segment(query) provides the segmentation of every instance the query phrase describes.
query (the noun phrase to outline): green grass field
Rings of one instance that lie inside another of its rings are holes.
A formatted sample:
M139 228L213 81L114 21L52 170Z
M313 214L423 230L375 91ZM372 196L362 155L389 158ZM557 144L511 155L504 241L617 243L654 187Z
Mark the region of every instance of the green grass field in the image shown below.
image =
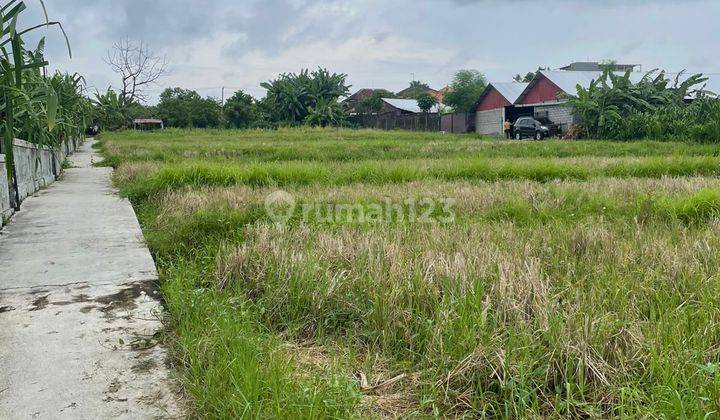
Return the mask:
M498 141L449 134L309 129L289 129L276 131L168 130L161 132L103 133L101 146L121 191L132 200L158 267L169 315L170 341L180 374L197 416L215 418L243 417L324 418L411 417L715 417L720 415L720 181L720 147L710 144L657 142L543 141ZM282 225L267 212L266 199L280 189L293 197L295 205Z

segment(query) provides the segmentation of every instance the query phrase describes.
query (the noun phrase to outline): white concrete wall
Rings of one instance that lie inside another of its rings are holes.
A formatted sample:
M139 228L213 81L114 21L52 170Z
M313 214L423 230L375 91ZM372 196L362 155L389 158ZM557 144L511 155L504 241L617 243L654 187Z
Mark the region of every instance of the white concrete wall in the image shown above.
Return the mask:
M52 149L46 147L38 148L33 144L23 140L15 139L13 152L18 184L18 193L21 201L36 192L42 187L47 186L55 180L57 170Z
M500 108L499 109L484 111L480 111L476 113L476 133L484 135L503 135L503 121L504 109Z
M570 126L578 123L578 119L572 108L563 103L557 103L559 104L545 105L540 105L535 107L535 114L547 111L548 117L553 123L561 125L562 132L566 132L569 127Z
M65 158L76 150L80 142L72 139L64 141L55 149L45 146L39 148L35 145L23 140L15 139L13 143L13 150L15 169L17 175L18 195L21 202L26 198L36 192L41 188L50 184L60 175ZM5 155L0 155L1 164L0 173L0 218L3 224L9 219L13 212L14 206L15 194L8 177L5 159Z
M0 226L4 224L9 219L13 212L10 202L10 192L6 168L5 155L0 154Z

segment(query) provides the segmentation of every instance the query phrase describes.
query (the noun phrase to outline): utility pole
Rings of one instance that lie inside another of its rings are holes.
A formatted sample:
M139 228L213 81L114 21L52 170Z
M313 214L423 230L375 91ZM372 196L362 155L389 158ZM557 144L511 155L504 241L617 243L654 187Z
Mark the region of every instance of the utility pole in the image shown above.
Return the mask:
M224 106L224 93L225 87L223 87L225 86L221 87L221 106Z

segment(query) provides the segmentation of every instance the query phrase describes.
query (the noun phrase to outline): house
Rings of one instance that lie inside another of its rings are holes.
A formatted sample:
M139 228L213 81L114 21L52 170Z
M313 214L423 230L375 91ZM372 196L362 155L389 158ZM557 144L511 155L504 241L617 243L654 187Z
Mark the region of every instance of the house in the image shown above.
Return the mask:
M390 115L396 115L396 116L412 114L419 114L423 112L418 105L417 100L413 99L385 98L381 98L384 103L382 110L378 113L385 116ZM451 109L441 104L437 104L428 112L431 114L435 114L441 111L446 112Z
M513 122L522 116L532 116L540 120L557 126L560 132L565 132L570 126L579 123L578 117L568 105L568 97L577 95L577 85L588 88L593 80L598 80L602 75L600 68L600 64L582 62L570 64L562 69L583 69L581 70L539 70L532 81L526 84L516 83L490 83L479 99L476 109L476 133L488 135L502 133L502 123L506 118ZM701 86L696 86L711 96L720 96L720 75L704 75L709 79ZM676 77L681 82L694 74L693 72L685 72L680 75L676 73L665 73L665 77L674 85ZM640 66L637 65L615 65L616 75L625 75L629 70ZM639 83L647 73L643 72L630 72L630 82ZM694 99L696 93L692 92L685 100L690 101Z
M515 108L525 108L525 114L532 115L536 118L549 121L559 126L562 133L571 125L579 123L578 118L571 108L567 106L567 97L577 95L577 85L588 88L593 80L597 80L602 76L602 71L570 71L562 70L550 71L542 70L537 73L535 77L515 101ZM710 74L703 88L711 94L720 92L720 77ZM631 83L638 83L646 76L646 72L630 72L630 79ZM665 73L665 77L670 80L672 86L679 73ZM696 73L690 72L685 72L678 77L681 82ZM694 93L688 95L687 100L691 100L695 97ZM626 71L619 71L614 74L625 75Z
M442 103L446 94L451 91L452 88L450 86L446 86L437 91L435 91L435 94L430 93L436 98L439 103Z
M350 115L358 114L360 111L359 107L363 100L368 98L372 96L376 90L383 90L381 89L377 89L363 88L341 101L341 105L345 108Z
M602 71L594 71L540 70L514 103L516 108L524 108L522 113L526 115L532 115L536 118L556 124L561 132L565 132L569 126L579 123L578 117L567 104L567 97L577 95L577 86L589 87L593 80L597 80L602 76ZM645 73L630 73L630 79L633 83L637 83L644 77ZM624 75L626 72L617 72L618 75Z
M432 96L437 98L440 92L434 89L426 87L422 85L412 86L411 86L396 93L397 98L413 98L417 97L420 93L428 93Z
M501 83L493 82L488 85L481 95L477 103L475 117L475 129L477 133L487 135L499 135L503 133L503 122L507 118L513 121L519 117L515 109L514 104L517 99L520 95L527 87L529 83Z

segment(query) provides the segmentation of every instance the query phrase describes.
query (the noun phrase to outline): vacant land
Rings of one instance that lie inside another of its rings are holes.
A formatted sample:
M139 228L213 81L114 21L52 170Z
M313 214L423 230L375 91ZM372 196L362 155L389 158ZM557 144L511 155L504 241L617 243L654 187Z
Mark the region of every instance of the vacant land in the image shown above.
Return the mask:
M701 417L720 413L720 185L720 149L714 145L650 142L617 143L588 141L507 142L452 135L393 132L295 129L275 131L184 131L104 133L103 151L116 170L116 183L133 202L161 274L179 368L198 415L213 417L332 417L435 416L544 417L627 416ZM282 189L295 200L284 224L267 211L267 198Z

